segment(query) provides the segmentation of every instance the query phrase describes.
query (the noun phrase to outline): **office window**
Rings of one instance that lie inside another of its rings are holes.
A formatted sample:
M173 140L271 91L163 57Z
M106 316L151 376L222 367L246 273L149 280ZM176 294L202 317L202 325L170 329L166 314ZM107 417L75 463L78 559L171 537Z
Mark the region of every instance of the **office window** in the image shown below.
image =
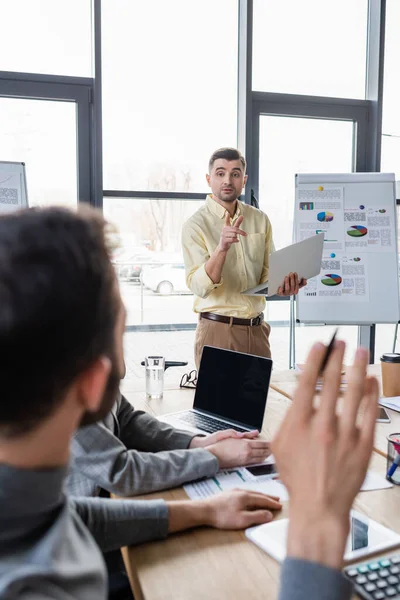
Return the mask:
M332 2L324 2L320 0L254 0L253 39L253 89L260 91L365 99L365 79L368 0L336 0Z
M386 9L386 22L384 80L382 139L381 172L396 172L396 180L400 181L400 78L399 71L400 49L400 2L397 0L387 0ZM400 192L398 195L400 199Z
M205 176L209 157L216 148L223 146L236 146L238 37L238 0L204 0L197 2L182 0L104 0L102 4L103 128L103 155L104 189L200 192L207 191Z
M29 206L63 205L70 207L77 207L77 155L76 104L71 102L8 98L0 98L0 156L2 160L24 162L26 167L28 199Z
M91 0L70 0L62 2L58 0L10 0L1 2L1 17L2 23L0 41L0 70L58 75L85 76L92 76L91 62L92 58L91 35Z
M352 171L353 157L353 123L349 121L328 120L260 115L259 206L269 217L272 223L275 245L278 250L292 242L295 184L295 173L344 173Z
M259 176L259 206L269 216L272 226L275 245L277 249L289 245L292 241L295 188L295 173L308 173L347 172L352 171L353 153L353 122L344 121L260 115ZM272 324L271 345L273 356L277 359L280 366L288 363L289 333L289 302L267 302L265 313L267 320ZM325 335L320 328L299 328L296 337L297 358L298 362L304 361L311 344ZM341 328L347 333L344 338L353 344L355 328Z
M193 297L186 285L181 242L182 227L185 221L202 205L204 201L191 201L152 199L109 198L105 197L103 202L105 217L118 229L120 246L116 252L113 261L120 282L121 292L127 311L127 325L146 325L180 323L196 323L196 317L192 309Z

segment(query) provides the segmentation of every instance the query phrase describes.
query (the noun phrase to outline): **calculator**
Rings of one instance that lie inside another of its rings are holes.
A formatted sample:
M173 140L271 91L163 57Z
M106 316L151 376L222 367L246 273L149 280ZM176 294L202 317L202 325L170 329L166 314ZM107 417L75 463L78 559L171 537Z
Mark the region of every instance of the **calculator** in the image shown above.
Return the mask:
M366 600L384 600L389 599L400 600L400 554L397 554L383 558L350 566L345 568L343 572L346 578L350 579L354 585L356 593L362 598Z

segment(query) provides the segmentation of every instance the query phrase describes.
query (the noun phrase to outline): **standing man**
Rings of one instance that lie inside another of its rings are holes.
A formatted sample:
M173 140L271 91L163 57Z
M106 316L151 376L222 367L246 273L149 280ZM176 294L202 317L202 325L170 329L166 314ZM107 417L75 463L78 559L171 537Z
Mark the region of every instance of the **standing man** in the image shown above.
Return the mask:
M184 224L182 240L187 285L194 295L194 311L199 314L195 345L195 364L199 368L203 345L209 345L271 358L269 339L270 327L264 320L265 297L241 295L244 291L268 280L269 255L274 249L271 224L267 216L261 211L237 200L247 180L245 159L236 148L223 148L214 152L210 159L206 179L212 193L207 196L205 204ZM303 280L299 282L297 273L289 273L279 289L279 295L291 296L307 283Z

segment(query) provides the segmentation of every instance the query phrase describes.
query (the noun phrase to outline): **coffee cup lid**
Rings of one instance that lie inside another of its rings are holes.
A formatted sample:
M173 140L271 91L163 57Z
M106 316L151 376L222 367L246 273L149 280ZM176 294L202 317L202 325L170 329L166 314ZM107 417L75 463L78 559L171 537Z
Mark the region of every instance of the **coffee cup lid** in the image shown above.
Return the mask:
M394 363L400 363L400 354L398 353L383 353L380 360L383 362Z

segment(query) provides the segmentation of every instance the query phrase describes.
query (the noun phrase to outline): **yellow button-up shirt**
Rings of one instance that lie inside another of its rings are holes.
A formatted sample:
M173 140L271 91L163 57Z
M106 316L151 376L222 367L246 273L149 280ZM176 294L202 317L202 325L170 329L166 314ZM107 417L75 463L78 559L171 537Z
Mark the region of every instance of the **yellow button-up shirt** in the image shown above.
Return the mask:
M253 318L262 312L265 307L265 297L244 296L240 293L268 280L269 255L274 250L271 225L267 216L256 208L238 201L237 210L231 222L233 226L241 214L244 218L240 228L246 232L248 236L239 236L239 242L232 244L227 254L220 282L214 283L205 272L205 264L219 243L222 229L225 224L226 210L209 195L204 205L184 224L182 238L183 253L186 271L186 283L194 295L194 311L198 313L203 312L213 312L221 315L244 318Z

